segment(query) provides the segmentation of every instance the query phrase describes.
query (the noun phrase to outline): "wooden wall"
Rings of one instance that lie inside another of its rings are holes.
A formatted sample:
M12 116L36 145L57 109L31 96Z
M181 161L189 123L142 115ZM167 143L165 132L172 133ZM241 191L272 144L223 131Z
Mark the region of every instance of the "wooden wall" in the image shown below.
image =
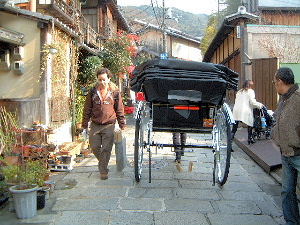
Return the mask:
M234 29L227 37L219 47L214 54L211 61L212 63L221 64L226 63L227 59L231 57L234 52L240 48L241 41L236 36L236 30Z
M295 26L299 26L300 24L300 15L299 11L262 11L260 16L261 18L261 24L274 25L282 25Z
M252 79L254 83L254 88L256 95L256 100L264 104L267 108L272 110L274 111L277 107L278 96L276 92L276 90L272 82L273 79L276 71L279 67L279 59L277 58L268 58L264 59L253 59L252 62Z
M223 64L234 71L240 74L241 74L241 61L240 50L241 40L237 38L236 32L235 28L227 37L219 47L214 54L211 61L213 63L219 64ZM226 96L226 103L228 103L231 108L233 107L235 98L235 91L231 90L232 91L227 91ZM239 81L239 88L240 86L240 82L242 81Z
M224 65L238 73L241 74L241 58L239 53L237 50L236 55L235 55L226 63ZM228 91L227 90L226 97L226 103L229 104L229 105L232 109L234 105L236 91L232 90ZM239 81L238 90L240 86L241 88L240 82L241 84L241 79L239 76Z

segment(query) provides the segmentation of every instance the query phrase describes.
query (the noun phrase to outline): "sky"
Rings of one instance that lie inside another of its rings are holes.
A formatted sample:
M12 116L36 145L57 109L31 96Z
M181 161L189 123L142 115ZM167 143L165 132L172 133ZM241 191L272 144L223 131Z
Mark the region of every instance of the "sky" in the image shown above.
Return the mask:
M208 15L214 12L217 12L218 8L218 0L165 0L165 6L166 8L173 7L177 8L186 12L189 12L197 14L206 14ZM151 0L117 0L118 5L123 6L132 6L149 5L151 4ZM162 8L162 1L164 0L152 0L155 7L157 1L158 6Z

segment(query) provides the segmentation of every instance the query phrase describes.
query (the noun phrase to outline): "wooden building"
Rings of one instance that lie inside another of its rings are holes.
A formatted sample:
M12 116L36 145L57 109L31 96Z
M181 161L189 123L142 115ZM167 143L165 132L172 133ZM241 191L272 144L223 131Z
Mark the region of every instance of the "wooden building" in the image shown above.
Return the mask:
M76 0L17 0L13 1L1 0L0 13L0 106L5 106L10 110L17 113L19 121L19 126L31 127L34 121L48 127L54 128L55 132L50 140L57 143L72 141L72 131L74 123L74 112L75 84L78 68L81 60L80 55L97 55L103 42L115 32L120 30L129 31L129 27L119 11L115 0L91 0L83 2Z
M257 8L251 9L253 13L248 13L245 7L241 6L236 13L226 17L206 52L202 61L224 64L240 74L239 80L240 88L245 79L252 79L255 84L256 98L270 109L275 110L278 98L274 87L271 82L276 71L279 67L281 63L300 63L299 53L300 41L300 8L268 6L256 4ZM231 92L227 96L228 103L233 107L234 101L235 93ZM253 2L252 6L256 6Z
M202 61L201 51L199 47L200 45L200 39L197 38L167 26L166 31L166 41L167 57L172 58L176 58L188 60L198 61ZM159 57L161 53L164 53L163 44L163 32L162 28L156 25L152 24L139 20L134 20L132 23L132 28L139 37L139 41L143 51L146 51L150 53L154 56Z

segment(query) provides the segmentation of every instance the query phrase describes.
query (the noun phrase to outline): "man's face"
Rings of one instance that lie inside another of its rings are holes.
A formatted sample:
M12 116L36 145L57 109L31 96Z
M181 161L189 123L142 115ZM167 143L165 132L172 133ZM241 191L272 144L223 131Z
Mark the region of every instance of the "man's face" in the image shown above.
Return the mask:
M110 80L107 75L106 73L102 74L99 74L97 78L97 81L101 89L102 88L108 87L108 85L110 81Z
M276 79L275 75L272 82L273 83L277 93L279 94L283 94L282 91L282 87L281 89L282 85L282 81L280 79Z

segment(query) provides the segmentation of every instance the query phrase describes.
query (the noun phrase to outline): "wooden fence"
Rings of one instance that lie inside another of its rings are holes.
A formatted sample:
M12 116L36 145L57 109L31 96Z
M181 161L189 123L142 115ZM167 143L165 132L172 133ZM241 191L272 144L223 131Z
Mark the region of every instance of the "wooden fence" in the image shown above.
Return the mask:
M276 71L279 67L279 59L277 58L265 58L263 59L253 59L252 62L252 79L254 83L254 88L256 96L256 100L262 103L269 109L274 111L277 107L278 96L276 92L276 90L272 82L273 79Z

